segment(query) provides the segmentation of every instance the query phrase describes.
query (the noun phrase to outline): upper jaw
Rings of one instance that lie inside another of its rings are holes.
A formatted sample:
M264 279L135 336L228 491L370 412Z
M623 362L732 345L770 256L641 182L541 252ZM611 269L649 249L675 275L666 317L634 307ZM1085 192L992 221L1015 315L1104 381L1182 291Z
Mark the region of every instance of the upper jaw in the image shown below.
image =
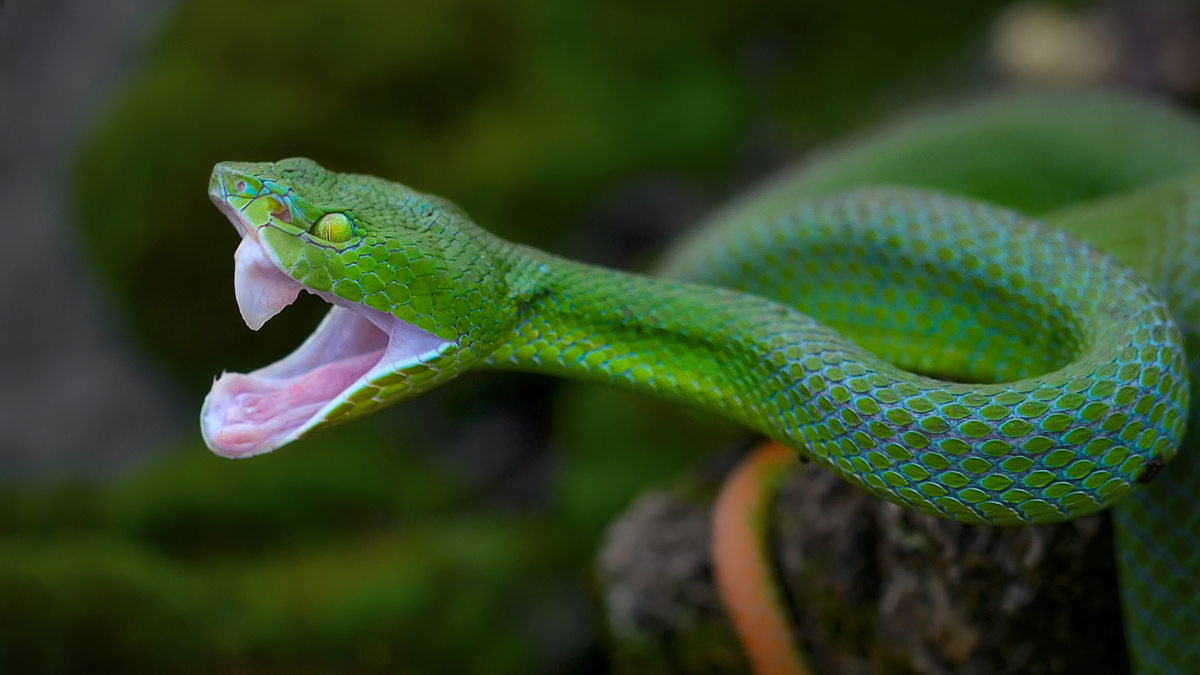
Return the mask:
M216 166L210 180L209 195L214 204L224 213L243 239L235 252L235 274L234 281L235 295L240 312L247 326L256 331L270 319L295 300L303 286L285 274L281 261L260 240L258 226L247 221L243 212L231 203L227 185L238 180L251 180L255 178L224 163Z

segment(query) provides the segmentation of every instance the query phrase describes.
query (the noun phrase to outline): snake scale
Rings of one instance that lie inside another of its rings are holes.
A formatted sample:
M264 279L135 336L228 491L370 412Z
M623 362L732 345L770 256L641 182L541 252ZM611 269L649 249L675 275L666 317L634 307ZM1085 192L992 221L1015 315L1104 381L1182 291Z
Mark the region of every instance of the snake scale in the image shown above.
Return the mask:
M1119 504L1117 523L1127 633L1137 673L1200 672L1200 557L1193 552L1200 527L1200 472L1190 443L1189 380L1197 371L1200 307L1193 296L1200 213L1188 172L1200 162L1200 128L1183 114L1155 104L1104 94L1006 96L909 125L791 172L723 211L673 252L663 271L670 279L645 277L574 262L490 235L450 202L380 178L328 171L308 159L217 165L209 194L243 236L236 254L235 293L247 324L256 329L305 290L334 305L323 322L295 353L250 374L222 374L204 403L201 428L211 449L227 457L249 457L420 394L471 369L513 369L612 384L726 416L766 435L874 495L922 512L976 524L1025 525L1058 522ZM1048 215L1051 226L1026 215ZM1063 196L1048 196L1057 180Z

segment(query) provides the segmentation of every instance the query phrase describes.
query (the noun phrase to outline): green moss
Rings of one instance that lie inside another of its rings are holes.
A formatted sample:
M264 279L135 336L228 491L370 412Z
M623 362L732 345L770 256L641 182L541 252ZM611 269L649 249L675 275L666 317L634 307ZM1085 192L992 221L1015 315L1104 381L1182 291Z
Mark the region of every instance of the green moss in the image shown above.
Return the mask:
M538 599L514 596L513 586L536 584L553 549L536 523L461 509L463 489L447 476L409 455L378 443L372 424L335 430L281 453L245 462L222 461L192 442L168 459L111 487L64 485L51 489L6 491L0 501L0 668L21 671L205 672L254 666L255 672L286 672L301 664L317 664L312 672L391 672L399 666L461 672L529 672L535 658L527 635L511 622L512 613L533 611Z

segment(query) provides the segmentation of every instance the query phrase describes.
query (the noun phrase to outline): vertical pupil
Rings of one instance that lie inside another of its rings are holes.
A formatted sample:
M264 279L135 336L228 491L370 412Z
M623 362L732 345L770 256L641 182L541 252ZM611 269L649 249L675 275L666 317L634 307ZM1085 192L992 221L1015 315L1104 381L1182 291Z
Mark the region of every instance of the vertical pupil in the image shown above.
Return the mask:
M335 242L341 242L350 238L352 234L352 228L348 219L343 214L327 214L317 221L314 233L318 236L328 241Z

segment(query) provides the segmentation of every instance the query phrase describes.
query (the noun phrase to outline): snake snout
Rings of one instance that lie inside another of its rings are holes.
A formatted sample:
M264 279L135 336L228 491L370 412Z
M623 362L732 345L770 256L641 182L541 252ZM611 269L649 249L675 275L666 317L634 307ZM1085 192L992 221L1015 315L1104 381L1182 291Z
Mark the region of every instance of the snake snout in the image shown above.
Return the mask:
M249 199L260 195L263 185L262 181L258 176L253 164L234 162L221 162L216 165L210 177L209 188L210 197L215 201L224 201L232 197L238 197Z

